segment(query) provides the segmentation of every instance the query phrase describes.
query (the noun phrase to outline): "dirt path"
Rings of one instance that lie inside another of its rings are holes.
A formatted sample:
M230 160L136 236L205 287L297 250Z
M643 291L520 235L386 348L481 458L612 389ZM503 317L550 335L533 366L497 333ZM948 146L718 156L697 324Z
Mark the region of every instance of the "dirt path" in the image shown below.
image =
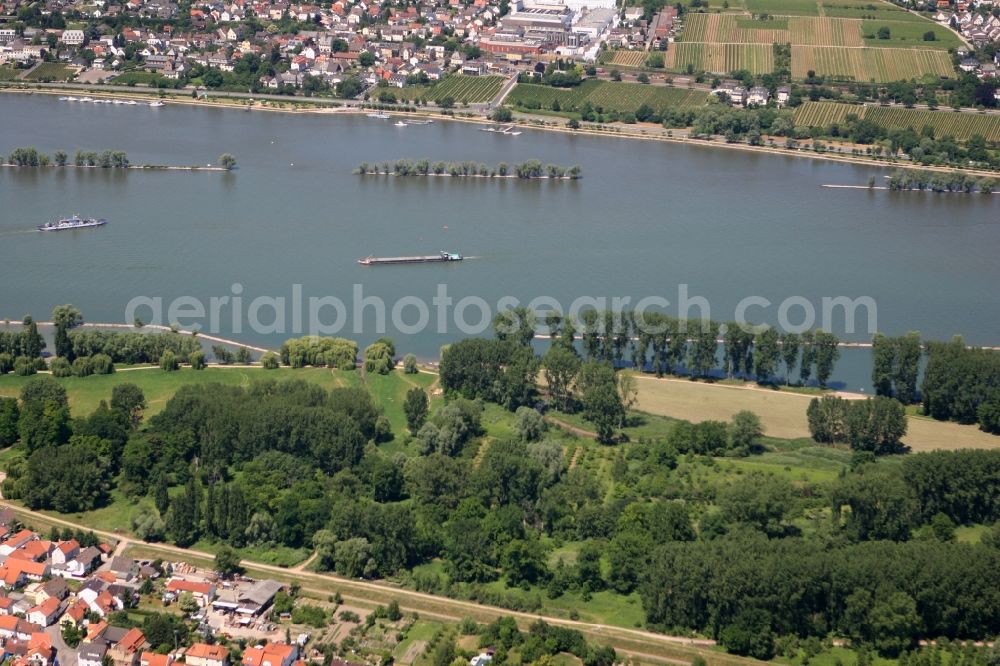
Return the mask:
M290 569L290 571L295 572L301 572L306 570L308 566L312 564L316 560L318 556L318 552L314 551L307 559L298 565Z
M573 470L577 465L583 453L583 446L577 446L570 461L568 466L568 470Z
M593 432L582 429L571 424L551 416L545 416L545 421L565 431L578 436L586 438L595 439L597 438L597 434Z

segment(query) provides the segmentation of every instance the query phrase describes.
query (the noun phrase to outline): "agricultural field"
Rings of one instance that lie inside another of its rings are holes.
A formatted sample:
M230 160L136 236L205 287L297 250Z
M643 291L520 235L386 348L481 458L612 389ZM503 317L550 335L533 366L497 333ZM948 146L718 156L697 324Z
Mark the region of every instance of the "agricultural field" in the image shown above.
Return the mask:
M635 112L643 103L656 110L672 107L702 106L707 101L707 92L633 83L594 80L590 79L573 89L561 89L531 84L518 84L506 99L512 105L533 108L551 109L557 99L562 111L570 111L578 109L587 102L606 111Z
M822 4L822 15L830 17L908 21L925 24L930 22L918 15L886 2L873 2L869 0L824 0Z
M38 65L25 76L25 80L32 81L64 81L68 79L76 73L75 69L59 63L42 62Z
M801 439L809 437L806 409L812 396L794 392L758 388L754 385L707 384L672 378L659 379L646 375L637 375L638 403L637 409L650 414L697 422L712 420L728 421L736 412L745 409L755 412L762 420L767 435L785 439ZM933 420L925 417L907 416L908 433L902 440L916 451L970 448L1000 448L1000 438L982 431L975 426ZM764 456L750 461L757 464L769 462Z
M665 62L669 69L684 71L689 67L713 73L728 73L737 69L747 69L756 74L768 73L774 65L770 54L740 48L744 45L760 47L782 44L792 44L792 74L794 78L804 79L809 71L843 80L887 82L932 76L950 77L954 72L947 50L961 44L960 39L946 28L887 3L865 0L746 0L746 13L695 13L687 16L681 42L671 47ZM890 28L890 39L876 39L881 27ZM924 34L934 33L935 40L924 41Z
M773 46L757 44L719 44L680 42L672 45L673 55L666 60L667 67L677 70L686 70L689 65L697 70L723 74L739 70L747 70L754 74L766 74L772 72L774 68Z
M819 3L815 0L746 0L746 9L752 14L769 14L785 16L819 16Z
M797 126L820 127L825 127L835 123L844 123L849 115L863 117L866 107L859 105L836 103L806 102L797 108L794 117L794 121Z
M962 46L962 42L955 33L943 26L927 22L872 20L863 20L861 28L865 44L874 47L916 47L945 50ZM881 27L888 27L890 31L890 39L886 40L878 39L877 34ZM934 41L924 41L924 34L931 31L935 36Z
M897 127L909 127L918 132L925 126L933 127L937 137L952 136L959 140L967 140L977 133L990 141L1000 141L1000 117L994 115L921 110L896 107L864 106L834 103L806 102L796 110L795 124L805 126L826 126L832 123L842 123L852 114L886 128Z
M434 85L422 86L413 86L402 88L392 88L386 89L395 94L397 99L406 100L425 99L437 102L447 97L452 97L457 104L489 102L500 92L506 80L503 76L473 76L451 75Z
M610 57L605 60L606 64L615 66L639 68L643 67L649 54L647 52L639 50L629 50L624 49L620 50L615 50Z
M922 78L928 75L938 77L951 77L954 72L948 52L924 49L848 48L837 47L793 46L791 61L793 78L805 78L811 70L818 75L843 80L887 82Z
M789 31L791 35L791 44L796 45L803 45L857 47L865 46L862 36L862 21L853 19L824 18L789 18Z
M957 113L953 111L933 111L888 107L867 107L864 118L884 127L911 127L919 132L924 125L934 128L936 136L941 137L950 135L959 140L966 140L978 133L989 141L1000 141L1000 117L994 115L963 113Z

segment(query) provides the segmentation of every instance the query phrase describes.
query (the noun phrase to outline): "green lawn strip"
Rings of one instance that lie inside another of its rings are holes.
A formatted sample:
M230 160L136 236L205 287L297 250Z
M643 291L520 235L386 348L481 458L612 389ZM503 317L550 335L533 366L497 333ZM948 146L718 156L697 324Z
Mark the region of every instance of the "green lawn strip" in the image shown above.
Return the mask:
M275 370L266 370L258 366L245 367L211 367L198 371L186 367L174 372L166 372L154 367L147 369L118 372L108 375L56 378L66 389L73 416L84 416L93 412L102 400L110 400L113 387L121 383L134 383L144 391L148 406L146 412L147 417L162 411L167 401L183 385L201 383L218 383L229 385L247 386L252 381L268 379L278 380L299 379L318 384L330 389L340 386L352 386L358 383L357 372L334 370L323 368L307 368L295 369L283 367ZM0 396L18 396L23 386L32 377L23 377L10 374L0 377Z
M945 27L929 21L921 22L876 19L862 21L862 32L866 46L879 47L915 47L945 50L962 46L962 42L955 33ZM890 31L890 39L878 39L877 34L881 27L887 27ZM929 32L934 33L935 39L931 41L924 41L924 35Z
M25 77L26 80L35 81L44 80L65 81L74 73L74 69L59 63L42 62Z

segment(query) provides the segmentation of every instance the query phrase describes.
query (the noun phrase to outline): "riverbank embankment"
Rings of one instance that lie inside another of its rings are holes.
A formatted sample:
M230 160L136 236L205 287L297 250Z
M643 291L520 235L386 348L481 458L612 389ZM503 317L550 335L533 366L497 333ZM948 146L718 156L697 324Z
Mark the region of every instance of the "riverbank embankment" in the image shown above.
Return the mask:
M577 128L527 114L516 112L512 123L521 128L575 135L654 141L789 157L829 161L885 169L909 165L903 160L832 152L828 150L818 152L806 147L789 147L726 142L724 137L692 138L682 130L668 130L657 125L638 123L634 125L621 123L599 124L582 123ZM338 115L369 113L361 100L337 100L322 98L288 98L284 100L259 101L261 96L245 93L224 93L226 97L194 98L180 91L150 91L151 95L165 94L173 104L271 112ZM390 111L394 116L453 121L489 125L497 124L488 117L461 110L446 115L439 110L426 109L413 111L399 110ZM103 94L86 86L73 86L55 87L51 84L36 84L27 89L20 81L18 87L0 87L0 92L14 93L60 95L68 90L85 91L93 96ZM988 170L940 166L921 166L923 170L944 173L962 172L972 175L991 177L999 176L997 172ZM115 97L138 94L135 90L124 93L105 92L104 96Z

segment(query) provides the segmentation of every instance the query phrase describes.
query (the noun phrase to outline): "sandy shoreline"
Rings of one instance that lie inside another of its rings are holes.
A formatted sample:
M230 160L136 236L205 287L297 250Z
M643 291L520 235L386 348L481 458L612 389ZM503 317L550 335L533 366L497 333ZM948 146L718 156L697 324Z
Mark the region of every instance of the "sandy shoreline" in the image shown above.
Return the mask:
M882 169L904 168L946 173L962 173L979 176L998 177L1000 173L978 169L966 169L954 167L913 165L903 162L889 162L862 156L835 154L767 146L753 146L743 143L728 143L714 139L710 140L652 134L628 129L630 125L602 125L611 129L605 130L583 126L575 130L564 125L557 126L519 121L516 114L512 124L521 128L578 135L663 142L743 151L771 155L830 161ZM300 108L281 108L262 105L261 101L255 101L251 108L255 111L333 115L350 114L355 115L371 113L372 109L359 106L319 107L306 109ZM498 124L486 118L456 115L444 115L437 111L409 111L389 109L383 111L397 116L492 125ZM164 100L171 104L181 104L204 107L246 109L251 105L237 99L218 99L211 101L169 94ZM15 89L3 87L0 92L27 94L61 95L79 88L29 89ZM87 95L125 99L144 99L159 92L151 89L148 94L137 94L134 90L118 93L87 91ZM289 104L311 104L310 99L289 97ZM661 130L659 125L645 125L651 129Z

